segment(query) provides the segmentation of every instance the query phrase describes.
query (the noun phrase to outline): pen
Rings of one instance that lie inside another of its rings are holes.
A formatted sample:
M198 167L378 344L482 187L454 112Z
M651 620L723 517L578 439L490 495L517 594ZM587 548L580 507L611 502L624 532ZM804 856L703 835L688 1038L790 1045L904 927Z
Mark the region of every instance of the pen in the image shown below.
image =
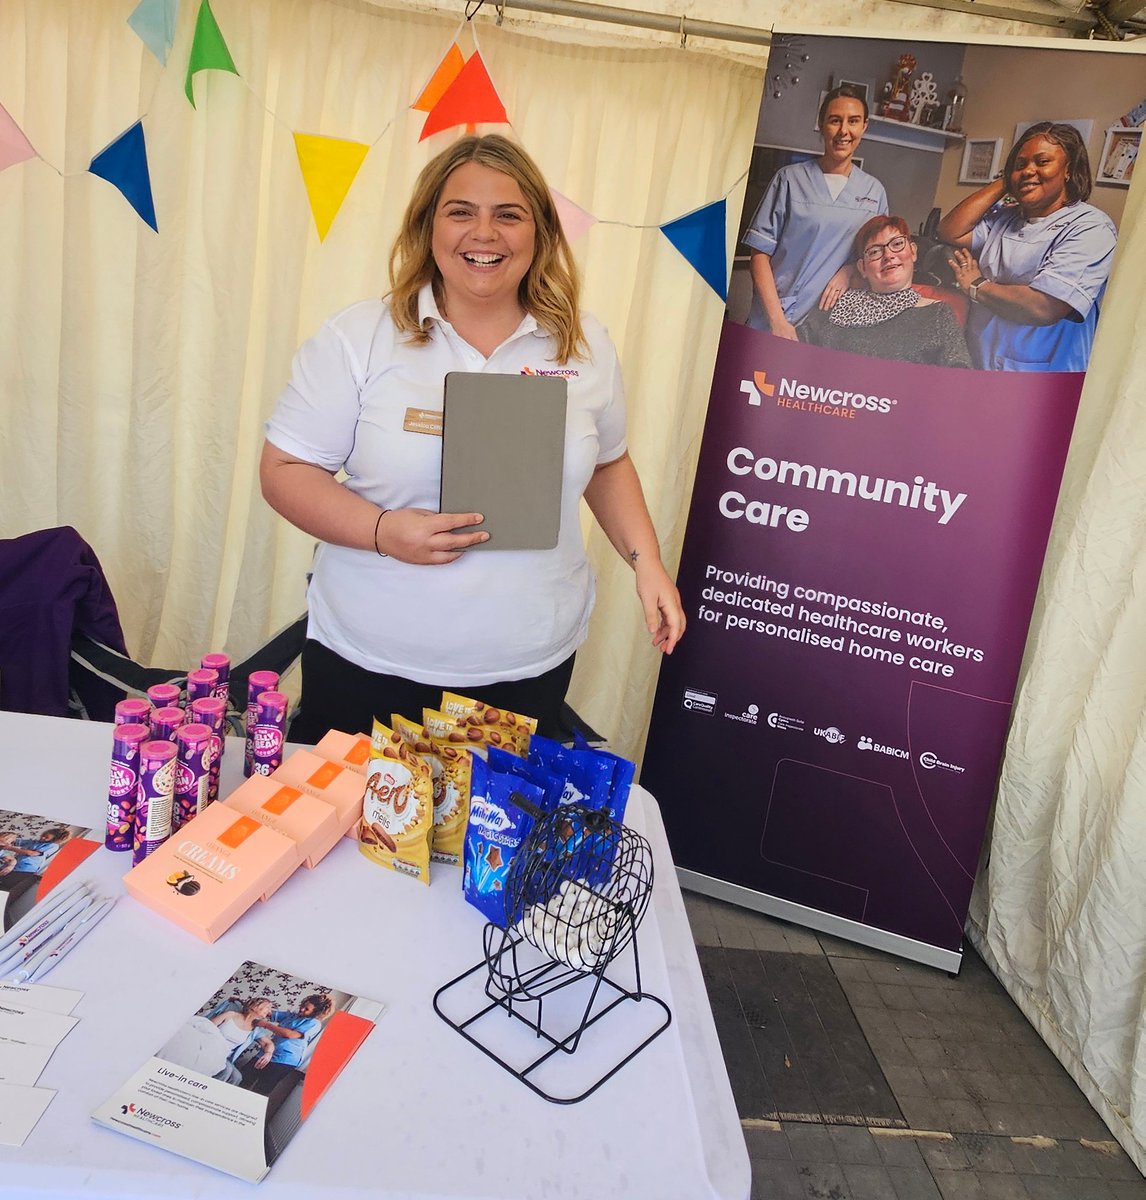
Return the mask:
M14 975L14 982L21 983L34 982L54 967L102 919L115 903L116 897L107 897L71 921L53 940L51 944L45 944L32 959L25 963Z
M43 918L0 956L0 971L10 970L15 962L25 961L78 915L92 904L93 896L85 890L76 894L68 903L58 906L54 912Z
M23 943L29 930L82 890L86 891L87 884L73 882L70 886L53 889L45 899L36 905L0 937L0 959L11 945L17 942Z

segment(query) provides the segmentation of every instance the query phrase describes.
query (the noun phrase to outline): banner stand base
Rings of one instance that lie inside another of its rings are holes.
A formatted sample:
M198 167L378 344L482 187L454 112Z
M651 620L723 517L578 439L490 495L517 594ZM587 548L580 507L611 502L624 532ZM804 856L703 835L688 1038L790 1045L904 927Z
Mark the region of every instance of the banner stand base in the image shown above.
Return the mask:
M954 974L959 972L962 961L962 949L948 950L776 897L709 876L678 867L676 873L681 887L811 929L848 940Z

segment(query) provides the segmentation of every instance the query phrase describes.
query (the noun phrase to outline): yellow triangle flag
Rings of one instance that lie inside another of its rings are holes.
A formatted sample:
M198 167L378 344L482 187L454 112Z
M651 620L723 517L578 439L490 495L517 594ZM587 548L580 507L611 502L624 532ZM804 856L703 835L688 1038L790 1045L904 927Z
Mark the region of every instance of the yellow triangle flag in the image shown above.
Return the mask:
M370 147L366 144L342 139L295 133L294 136L300 167L320 241L324 240Z

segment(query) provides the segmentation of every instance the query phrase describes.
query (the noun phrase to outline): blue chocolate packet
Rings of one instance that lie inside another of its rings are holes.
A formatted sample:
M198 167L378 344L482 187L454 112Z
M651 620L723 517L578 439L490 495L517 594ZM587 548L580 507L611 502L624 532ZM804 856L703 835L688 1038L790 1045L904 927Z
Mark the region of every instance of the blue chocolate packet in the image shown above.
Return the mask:
M506 908L505 885L513 857L533 827L534 818L510 798L515 792L535 808L542 809L544 804L544 790L517 775L500 773L475 754L471 769L470 809L463 850L463 892L465 899L495 925L504 929L508 923Z

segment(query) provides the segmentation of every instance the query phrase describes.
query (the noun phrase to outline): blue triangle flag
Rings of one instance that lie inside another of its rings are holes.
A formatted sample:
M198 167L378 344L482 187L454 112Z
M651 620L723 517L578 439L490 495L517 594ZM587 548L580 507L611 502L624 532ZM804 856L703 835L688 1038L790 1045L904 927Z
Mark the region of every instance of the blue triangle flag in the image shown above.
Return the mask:
M179 0L141 0L126 21L156 58L165 65L174 40Z
M145 143L141 120L137 122L92 159L88 169L90 173L105 179L120 191L139 215L154 231L158 232L149 176Z
M713 289L723 301L727 301L726 208L726 202L723 198L713 203L660 226L661 231L681 254Z

